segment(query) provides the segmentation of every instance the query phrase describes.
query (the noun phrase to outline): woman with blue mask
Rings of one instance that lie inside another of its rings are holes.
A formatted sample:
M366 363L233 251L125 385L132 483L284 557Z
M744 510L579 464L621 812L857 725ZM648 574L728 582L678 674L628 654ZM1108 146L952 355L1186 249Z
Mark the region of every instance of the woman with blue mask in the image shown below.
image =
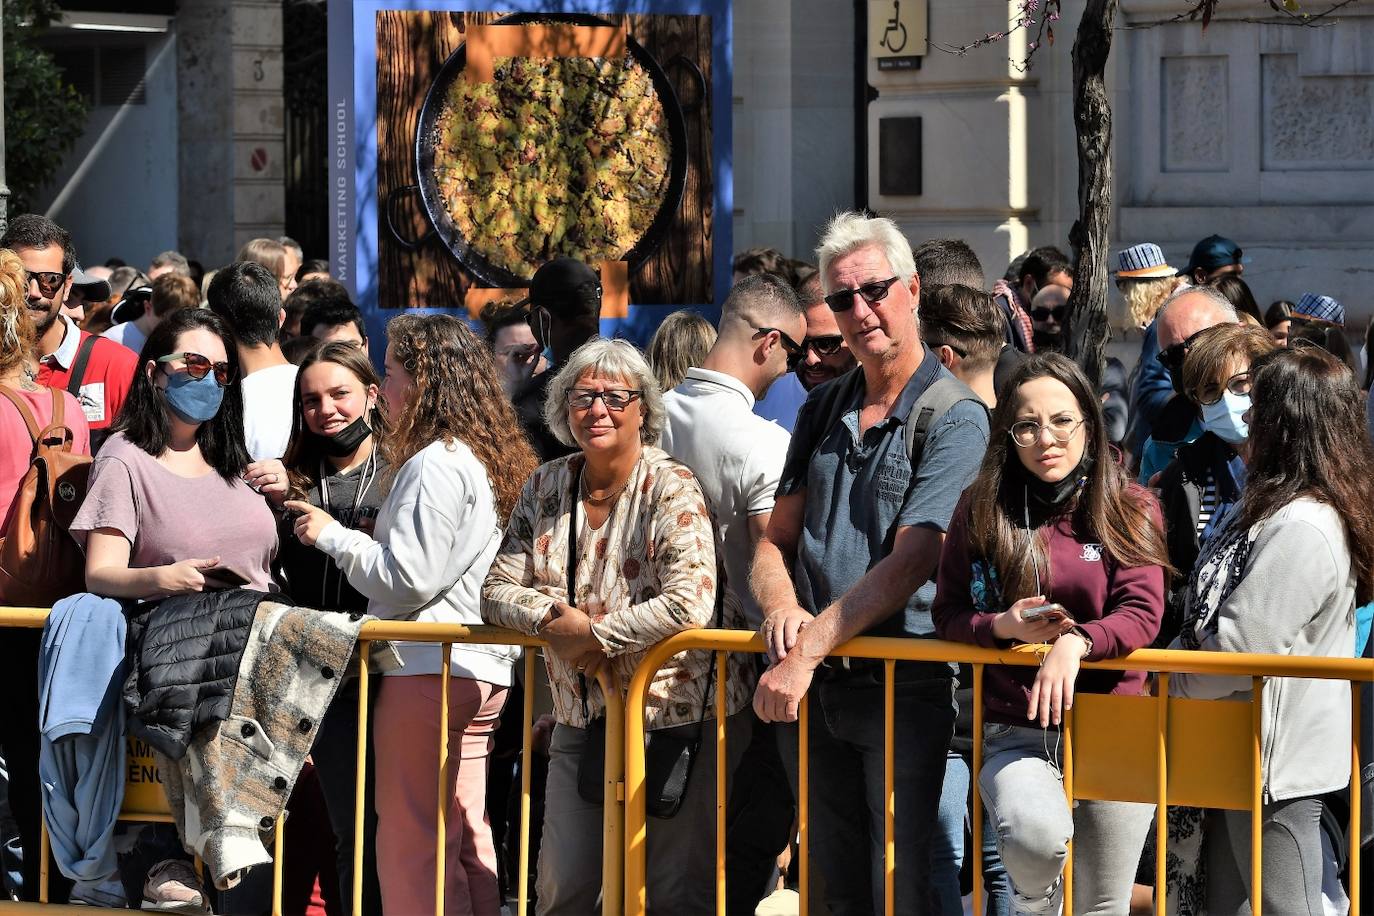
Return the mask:
M1249 431L1244 417L1251 404L1249 371L1252 361L1278 348L1271 335L1259 327L1229 323L1206 329L1197 336L1185 360L1182 373L1184 395L1197 405L1204 433L1200 438L1181 447L1172 463L1161 472L1157 484L1165 520L1170 563L1176 571L1168 590L1165 620L1155 646L1164 647L1177 635L1182 619L1182 599L1195 559L1231 507L1239 500L1244 483Z

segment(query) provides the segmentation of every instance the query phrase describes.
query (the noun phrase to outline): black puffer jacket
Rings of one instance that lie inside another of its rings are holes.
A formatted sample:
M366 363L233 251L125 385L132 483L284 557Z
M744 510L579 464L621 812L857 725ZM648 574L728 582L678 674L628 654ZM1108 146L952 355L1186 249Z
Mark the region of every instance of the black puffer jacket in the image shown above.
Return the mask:
M222 721L229 715L239 666L259 604L266 599L289 604L283 597L242 588L178 596L141 604L129 614L126 652L129 673L123 687L123 699L129 715L128 731L174 761L183 757L193 736L202 728Z

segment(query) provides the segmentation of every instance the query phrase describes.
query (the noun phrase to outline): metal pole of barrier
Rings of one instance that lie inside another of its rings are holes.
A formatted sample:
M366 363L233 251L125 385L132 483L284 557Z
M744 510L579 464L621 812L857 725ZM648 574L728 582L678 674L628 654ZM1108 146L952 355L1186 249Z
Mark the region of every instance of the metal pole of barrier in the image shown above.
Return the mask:
M1157 681L1157 784L1155 916L1167 916L1167 778L1167 754L1169 673L1161 673Z
M717 916L726 916L726 875L725 866L726 844L727 771L726 760L726 703L727 653L718 651L713 658L716 668L716 688L715 705L716 727L715 755L716 771L716 804L715 909Z
M617 680L612 677L609 665L603 665L597 676L605 699L606 727L605 775L606 781L603 808L603 832L602 855L603 881L602 906L603 916L622 916L622 881L625 875L625 803L626 799L625 766L627 745L625 707ZM638 758L642 761L644 744L641 731ZM635 718L643 726L642 706Z
M895 702L894 689L895 660L885 659L884 664L884 897L885 905L884 912L890 914L895 912L895 849L894 828L895 806L894 796L895 778Z
M368 714L370 641L360 639L359 656L359 707L357 719L358 733L355 762L354 832L353 841L353 869L351 883L352 904L351 909L352 916L362 916L361 907L365 829L365 791L367 776L366 752L368 727Z
M1063 738L1063 767L1065 792L1071 820L1074 808L1074 792L1073 713L1069 710L1061 714L1061 730ZM1063 916L1073 916L1073 889L1074 843L1072 837L1067 845L1063 877Z
M1263 780L1262 739L1262 698L1264 682L1262 677L1253 677L1252 682L1252 750L1253 760L1251 809L1251 885L1251 916L1262 916L1262 834L1263 812L1262 785Z
M522 742L519 851L517 878L518 883L517 902L517 916L526 916L528 908L528 885L530 846L529 840L530 834L532 767L532 732L535 683L535 647L526 647L524 653L523 733Z
M798 833L800 916L809 916L810 877L808 816L809 812L809 691L800 698L798 726Z
M1361 688L1359 682L1351 682L1352 698L1352 741L1349 840L1350 849L1348 875L1351 892L1349 916L1359 916L1360 906L1360 864L1361 810L1360 791L1361 769L1360 754L1361 732Z
M39 902L45 904L49 902L49 886L50 840L43 817L40 809L40 867Z
M446 835L447 826L447 812L449 804L449 793L447 787L449 759L448 725L449 717L449 694L451 655L451 643L444 642L442 646L440 685L440 710L439 733L437 819L436 841L435 916L442 916L444 909Z
M973 679L973 735L972 765L970 774L972 806L972 849L966 855L972 855L972 896L973 916L982 916L984 903L983 860L983 812L979 780L983 755L983 675L985 666L980 663L972 665Z
M282 815L277 818L274 833L274 851L272 897L272 916L282 916L282 898L284 863L284 822L287 814L284 809Z

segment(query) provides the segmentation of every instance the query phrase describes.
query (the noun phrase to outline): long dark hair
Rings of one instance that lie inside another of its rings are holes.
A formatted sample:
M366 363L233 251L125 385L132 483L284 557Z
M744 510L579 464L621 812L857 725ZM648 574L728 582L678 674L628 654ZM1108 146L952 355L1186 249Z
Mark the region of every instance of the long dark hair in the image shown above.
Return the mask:
M197 308L178 310L157 325L142 348L138 368L128 395L111 429L123 433L126 439L155 458L168 448L170 430L165 397L145 370L147 363L177 351L177 341L183 332L203 328L216 335L223 343L234 381L224 389L223 400L216 417L199 425L196 437L202 456L226 481L231 481L242 472L249 459L244 441L242 392L236 340L228 324L212 311ZM163 371L159 363L153 372Z
M380 385L380 380L373 366L361 349L350 342L328 341L311 349L300 362L294 389L292 432L283 460L288 478L290 499L306 499L309 491L319 483L319 469L325 456L318 443L304 422L301 386L305 371L315 364L324 362L336 364L353 374L364 388ZM372 431L372 447L379 455L388 427L384 416L375 403L365 420Z
M384 443L383 452L389 464L388 477L394 476L405 462L433 442L459 440L467 446L484 467L493 490L498 514L503 521L509 517L524 484L539 464L509 400L505 395L492 353L463 321L447 315L400 315L387 324L387 336L393 357L412 375L413 394L409 405L388 405L394 413L394 431Z
M1091 463L1086 482L1071 507L1076 532L1097 539L1116 563L1129 567L1158 565L1171 572L1163 534L1143 490L1133 485L1111 449L1098 396L1077 364L1060 354L1035 354L1023 361L1006 381L991 420L991 434L980 472L965 494L970 507L970 536L973 555L986 559L995 568L1005 604L1036 594L1036 570L1050 570L1045 545L1037 531L1026 532L1021 524L1024 501L1023 489L1013 482L1018 472L1011 464L1021 462L1012 445L1010 430L1018 409L1018 390L1023 384L1039 378L1051 378L1064 384L1073 394L1084 419L1086 437L1084 455ZM1041 576L1042 594L1047 577Z
M1239 507L1238 523L1249 528L1298 498L1307 497L1331 506L1342 518L1357 579L1357 600L1360 605L1374 600L1374 448L1370 442L1360 390L1347 366L1327 351L1312 346L1279 350L1255 361L1250 369L1253 381L1247 482Z

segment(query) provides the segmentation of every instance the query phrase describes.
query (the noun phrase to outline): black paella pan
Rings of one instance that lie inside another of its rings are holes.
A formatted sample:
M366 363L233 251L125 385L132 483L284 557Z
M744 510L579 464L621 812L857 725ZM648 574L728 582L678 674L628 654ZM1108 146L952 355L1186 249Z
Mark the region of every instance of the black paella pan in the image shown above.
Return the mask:
M416 250L431 238L437 238L475 279L489 287L510 288L527 286L530 278L519 276L503 266L493 263L471 246L450 217L434 176L436 123L454 82L462 77L466 64L466 42L460 44L442 65L426 95L418 119L413 150L417 183L389 191L383 208L388 227L395 241L407 250ZM627 35L626 44L629 55L645 69L661 102L669 132L670 150L669 175L666 191L653 222L624 258L633 274L657 250L669 232L684 194L688 159L687 132L683 106L662 64L631 36ZM431 229L419 239L407 239L398 229L393 210L402 196L411 192L419 193ZM561 22L584 26L610 26L614 24L598 16L582 14L519 13L503 17L493 24L514 25L541 22ZM700 98L705 98L705 80L698 67L685 57L677 56L669 64L681 64L695 77Z

